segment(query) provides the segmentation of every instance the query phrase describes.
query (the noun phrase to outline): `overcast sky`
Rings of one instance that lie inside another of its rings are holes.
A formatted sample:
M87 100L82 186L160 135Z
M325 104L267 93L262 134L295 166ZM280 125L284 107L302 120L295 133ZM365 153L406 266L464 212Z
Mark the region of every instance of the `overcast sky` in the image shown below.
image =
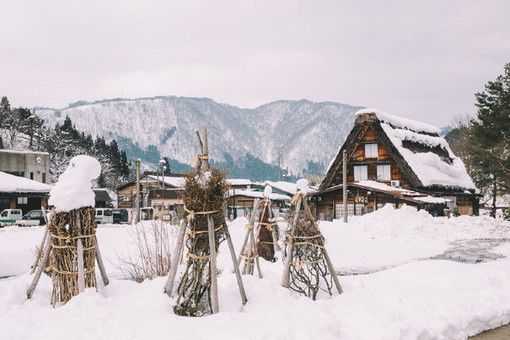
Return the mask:
M510 61L510 1L408 1L198 1L60 0L31 1L18 0L3 2L0 24L0 95L7 95L15 106L49 106L61 108L74 101L121 97L169 95L210 97L218 101L245 107L253 107L278 99L309 99L315 101L334 101L371 107L440 125L449 123L454 117L474 112L474 93L502 72L503 65Z

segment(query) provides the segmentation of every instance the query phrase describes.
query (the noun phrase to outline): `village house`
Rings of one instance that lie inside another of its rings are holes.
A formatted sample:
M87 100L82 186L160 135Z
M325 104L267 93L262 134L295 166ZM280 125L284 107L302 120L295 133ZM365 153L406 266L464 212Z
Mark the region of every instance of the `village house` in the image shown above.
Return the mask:
M28 178L43 183L47 183L49 171L49 154L46 152L42 152L26 150L20 150L0 149L0 171L13 175Z
M178 174L174 174L170 176L159 176L151 172L145 172L140 179L140 206L143 208L152 208L152 218L168 220L173 212L182 215L184 203L183 196L185 181L184 175ZM131 181L117 187L117 192L118 208L131 209L136 208L136 181Z
M348 215L361 215L375 210L386 204L400 205L405 204L415 206L420 209L426 209L434 215L442 215L447 211L464 215L478 215L479 196L475 193L476 188L466 170L462 160L455 156L445 139L439 135L439 129L430 125L394 116L371 109L365 109L356 113L356 120L352 130L331 163L318 191L310 195L315 205L317 217L323 219L341 218L343 214L342 159L344 150L346 152L348 201L347 210Z
M51 188L49 185L22 177L9 174L4 172L0 172L0 212L5 209L21 209L24 214L32 210L39 210L42 208L47 208L47 203L49 192Z

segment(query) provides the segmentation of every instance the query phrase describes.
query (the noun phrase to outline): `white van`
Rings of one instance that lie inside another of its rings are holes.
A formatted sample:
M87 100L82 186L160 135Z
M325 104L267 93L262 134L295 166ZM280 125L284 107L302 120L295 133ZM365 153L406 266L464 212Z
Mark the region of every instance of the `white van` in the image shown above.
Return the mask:
M113 224L113 209L109 208L96 208L95 211L95 220L96 224Z
M17 221L22 219L22 210L20 209L4 209L0 214L0 227L17 224L16 223Z

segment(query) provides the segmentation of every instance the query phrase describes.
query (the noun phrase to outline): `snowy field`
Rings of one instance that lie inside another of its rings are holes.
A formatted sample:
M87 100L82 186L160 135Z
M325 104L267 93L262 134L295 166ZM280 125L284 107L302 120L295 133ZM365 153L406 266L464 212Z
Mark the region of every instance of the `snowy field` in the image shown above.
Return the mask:
M510 260L505 257L510 254L510 224L485 217L436 218L408 207L397 210L388 207L366 216L354 218L346 225L339 221L321 223L321 230L326 237L328 250L337 270L345 275L340 277L345 293L340 296L324 297L314 302L279 286L282 269L281 262L269 263L262 260L263 279L243 275L249 302L242 308L226 244L221 245L218 263L222 270L219 280L220 314L196 319L175 316L172 311L173 301L162 293L165 277L140 284L124 279L119 267L119 259L135 252L133 226L101 226L98 230L98 238L112 282L98 293L91 289L66 305L53 309L50 305L50 282L44 275L32 301L25 301L25 290L31 279L27 272L34 258L34 251L43 236L43 228L0 228L0 277L13 276L0 281L0 338L11 339L181 339L403 339L465 339L484 330L510 322ZM244 235L246 219L238 219L229 226L237 251ZM176 227L172 227L172 238L177 234Z

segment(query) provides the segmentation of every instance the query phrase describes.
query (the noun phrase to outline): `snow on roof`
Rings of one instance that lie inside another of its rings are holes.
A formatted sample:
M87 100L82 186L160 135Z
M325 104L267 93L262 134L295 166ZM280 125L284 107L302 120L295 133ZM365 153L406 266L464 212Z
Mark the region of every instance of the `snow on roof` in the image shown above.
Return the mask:
M437 136L430 136L399 128L395 128L385 123L381 123L382 128L388 137L408 164L424 186L429 186L436 185L458 187L469 189L476 189L475 185L466 170L464 163L460 158L456 157L444 138ZM427 152L415 152L403 146L403 141L408 141L418 143L432 148L439 147L447 151L452 163L450 163L444 160L437 154L431 151Z
M248 186L252 184L252 181L248 179L230 178L228 179L226 179L226 181L229 185L234 186Z
M391 186L384 183L369 180L361 181L353 183L366 188L391 193L399 193L403 197L422 202L426 203L435 204L445 204L450 201L444 198L436 197L428 195L414 191L402 188L396 187Z
M264 192L248 190L230 189L227 194L228 197L237 196L243 196L247 197L263 199L264 197ZM269 199L274 200L288 200L292 199L289 196L275 193L271 193L269 197Z
M412 199L426 203L437 204L445 204L451 201L451 200L439 197L427 196L423 196L425 197L415 197Z
M22 193L37 192L46 193L51 190L51 186L46 184L35 181L30 179L9 174L4 172L0 172L0 192L24 192Z
M358 116L364 114L371 113L375 114L380 122L384 122L396 127L404 129L409 129L418 132L425 132L433 134L440 134L440 129L432 125L414 120L393 115L371 108L365 108L367 109L362 109L356 112L354 116Z
M367 188L371 188L375 190L390 192L413 193L413 191L397 187L391 186L387 184L384 183L371 180L365 180L363 181L358 181L354 183L356 184Z
M291 194L289 195L294 195L297 191L297 184L295 183L283 181L266 181L265 180L264 185L268 185L275 189Z
M0 153L4 153L21 154L32 154L45 155L49 155L49 153L47 152L36 151L28 150L22 150L4 149L0 149Z
M163 176L163 182L167 185L169 185L178 188L184 188L185 184L185 177L169 176ZM149 175L148 177L154 180L161 181L161 176Z

